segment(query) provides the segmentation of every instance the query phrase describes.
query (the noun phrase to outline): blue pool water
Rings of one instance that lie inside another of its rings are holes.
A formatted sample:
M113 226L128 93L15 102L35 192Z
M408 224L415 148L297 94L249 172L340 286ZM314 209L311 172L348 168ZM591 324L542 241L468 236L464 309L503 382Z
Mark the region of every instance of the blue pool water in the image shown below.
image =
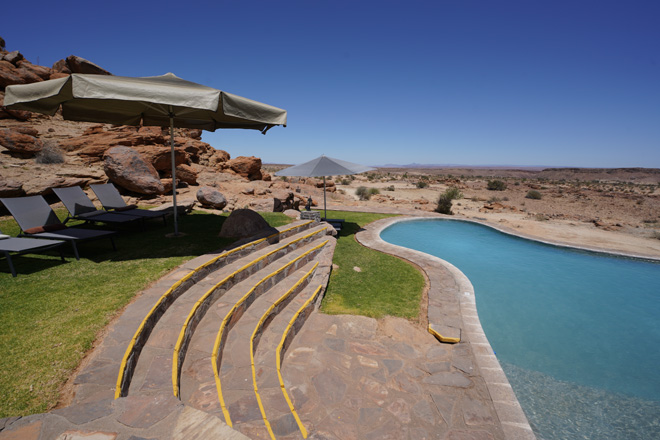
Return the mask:
M381 232L381 238L385 241L431 254L450 262L464 273L474 285L478 313L485 332L516 393L537 435L544 439L641 439L660 438L660 264L648 261L622 258L546 245L504 234L494 229L474 223L448 220L422 220L397 223Z

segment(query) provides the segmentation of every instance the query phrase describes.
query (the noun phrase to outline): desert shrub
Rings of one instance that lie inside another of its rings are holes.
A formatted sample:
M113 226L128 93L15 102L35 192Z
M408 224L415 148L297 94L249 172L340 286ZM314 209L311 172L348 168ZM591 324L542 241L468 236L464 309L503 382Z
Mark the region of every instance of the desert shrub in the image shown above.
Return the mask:
M435 211L442 214L452 215L453 214L451 210L453 200L462 198L463 195L458 188L454 187L449 187L440 195L438 199L437 204Z
M35 159L36 163L43 164L59 164L65 162L65 158L64 154L56 142L51 140L46 140L41 150L41 151L36 154Z
M288 177L286 176L280 176L280 180L282 180L284 182L288 182Z
M394 185L390 185L390 186L384 188L384 190L389 191L395 191L395 189Z
M339 179L339 184L344 185L350 185L352 181L351 179L347 178L342 178L344 179Z
M421 180L417 182L416 187L420 189L425 188L429 186L428 182L424 181L425 180Z
M542 198L542 194L538 191L534 190L530 190L526 195L525 197L529 199L532 199L539 200Z
M651 237L652 235L652 238L660 240L660 232L657 231L653 231Z
M502 201L502 199L498 197L492 197L488 199L488 203L497 203Z
M507 185L504 181L500 180L488 180L487 185L487 190L504 191L507 187Z
M368 188L364 186L361 186L356 189L355 193L359 198L361 200L368 200L372 197L371 196L375 194L379 194L379 190L376 188Z

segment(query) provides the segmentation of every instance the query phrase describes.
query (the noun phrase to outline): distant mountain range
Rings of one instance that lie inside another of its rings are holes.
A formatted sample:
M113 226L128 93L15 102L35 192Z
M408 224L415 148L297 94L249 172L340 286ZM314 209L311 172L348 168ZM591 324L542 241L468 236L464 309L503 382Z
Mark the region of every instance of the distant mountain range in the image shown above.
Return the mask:
M454 164L426 164L413 163L409 164L396 164L372 165L379 168L423 168L427 169L432 168L458 168L481 169L513 169L536 170L542 170L548 168L568 168L570 167L547 166L533 165L529 166L513 165L476 165Z

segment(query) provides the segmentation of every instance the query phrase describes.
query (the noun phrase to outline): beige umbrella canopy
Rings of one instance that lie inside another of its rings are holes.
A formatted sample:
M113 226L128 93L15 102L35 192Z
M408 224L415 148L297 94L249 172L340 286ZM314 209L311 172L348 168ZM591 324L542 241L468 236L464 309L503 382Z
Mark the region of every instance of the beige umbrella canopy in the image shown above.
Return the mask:
M174 140L173 127L202 129L210 131L223 128L256 129L264 134L272 127L278 125L286 126L288 114L285 110L182 79L170 73L160 76L139 78L85 74L72 74L68 77L29 84L6 86L4 105L12 109L32 111L52 115L61 107L64 119L78 121L106 123L122 125L170 126L173 183L175 181ZM176 188L173 184L175 236L178 232L176 198Z

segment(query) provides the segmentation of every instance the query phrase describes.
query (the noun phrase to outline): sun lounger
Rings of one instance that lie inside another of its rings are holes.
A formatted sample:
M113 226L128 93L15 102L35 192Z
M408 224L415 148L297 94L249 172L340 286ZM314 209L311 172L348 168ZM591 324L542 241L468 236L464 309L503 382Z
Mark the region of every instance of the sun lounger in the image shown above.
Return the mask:
M113 238L115 231L110 231L72 227L68 227L62 223L42 196L26 196L28 197L0 198L0 200L13 216L22 231L19 236L57 240L63 240L71 243L75 257L79 261L79 255L77 247L78 242L95 240L96 239L109 238L115 251L116 247Z
M93 203L85 193L78 185L74 187L60 188L53 188L53 190L63 203L69 212L69 216L65 219L64 224L72 219L81 220L88 222L101 222L115 225L124 224L140 220L140 218L110 213L97 209Z
M121 214L139 217L145 219L162 218L166 225L166 212L153 211L141 209L138 209L136 205L127 205L116 188L111 182L106 184L90 185L90 187L94 192L106 211Z
M30 238L18 238L5 235L0 230L0 253L4 254L7 260L12 276L16 278L17 274L12 261L11 254L20 255L30 253L40 253L51 249L58 248L64 243L64 241L54 240L42 240ZM61 249L58 249L62 261L65 262Z

